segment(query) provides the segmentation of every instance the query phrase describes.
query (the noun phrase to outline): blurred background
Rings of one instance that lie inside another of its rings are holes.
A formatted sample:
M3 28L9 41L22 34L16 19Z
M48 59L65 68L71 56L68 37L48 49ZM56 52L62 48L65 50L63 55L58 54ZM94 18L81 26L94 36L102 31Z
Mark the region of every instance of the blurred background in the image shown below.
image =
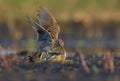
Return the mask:
M104 48L108 48L113 49L116 51L120 51L120 4L120 0L0 0L0 44L5 48L9 47L16 50L30 50L34 51L37 47L36 38L36 34L33 29L30 23L28 22L26 16L30 16L37 20L37 11L42 5L42 7L46 7L55 17L61 27L61 29L60 38L64 40L65 44L65 47L68 52L73 52L76 48L87 49L88 52L94 49L94 51L100 51Z

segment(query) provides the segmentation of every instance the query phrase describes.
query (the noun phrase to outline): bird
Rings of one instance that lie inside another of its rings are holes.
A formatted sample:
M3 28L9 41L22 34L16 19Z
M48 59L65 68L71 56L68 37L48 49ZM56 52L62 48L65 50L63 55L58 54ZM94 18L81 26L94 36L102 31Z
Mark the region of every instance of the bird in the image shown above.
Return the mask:
M52 51L48 53L50 53L50 56L48 56L44 59L46 60L49 61L59 61L57 62L61 61L63 64L65 62L66 56L66 52L64 48L64 44L63 40L60 39L56 40L56 41L54 45L51 50Z
M32 25L33 28L37 34L37 42L42 42L38 48L32 56L29 56L29 60L32 60L33 62L33 58L36 59L36 57L40 58L40 61L44 55L45 54L49 55L47 56L42 60L47 61L52 61L54 60L64 62L66 57L66 51L64 47L64 43L63 40L58 38L60 31L60 27L57 22L53 15L45 8L44 9L43 7L39 9L38 12L38 21L40 22L36 22L33 18L29 17L27 17L29 21Z

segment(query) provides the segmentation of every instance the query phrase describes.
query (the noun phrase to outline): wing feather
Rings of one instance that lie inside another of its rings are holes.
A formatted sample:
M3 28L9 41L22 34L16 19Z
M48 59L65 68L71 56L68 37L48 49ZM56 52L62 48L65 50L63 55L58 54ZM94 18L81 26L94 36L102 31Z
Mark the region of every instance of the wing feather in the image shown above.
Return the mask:
M47 30L46 32L46 29L40 25L30 17L28 17L29 22L31 23L33 28L37 33L37 41L47 41L52 42L52 39L50 34Z
M38 15L39 20L39 24L45 28L51 35L52 39L58 39L59 31L60 33L60 28L58 24L57 23L57 22L54 17L48 10L44 8L40 8Z

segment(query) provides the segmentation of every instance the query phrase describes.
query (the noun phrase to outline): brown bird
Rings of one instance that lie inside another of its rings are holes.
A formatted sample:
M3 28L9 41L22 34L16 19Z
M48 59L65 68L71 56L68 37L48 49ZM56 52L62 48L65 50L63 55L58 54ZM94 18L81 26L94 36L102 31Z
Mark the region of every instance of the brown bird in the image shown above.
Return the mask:
M47 61L51 61L56 59L56 61L59 61L64 62L64 61L66 57L66 52L64 48L64 42L60 39L58 39L59 31L60 33L60 28L58 24L57 23L57 22L53 16L48 10L44 8L40 8L38 16L39 22L38 24L36 21L35 21L30 17L28 17L28 19L32 25L33 29L37 32L37 41L39 42L43 42L38 48L34 54L33 55L32 57L31 55L29 60L33 59L35 57L39 57L41 60L44 55L45 54L49 55L47 56L42 60Z
M64 42L60 39L56 40L56 41L54 45L51 50L52 51L48 53L51 54L44 59L42 60L53 61L59 61L63 63L64 63L64 62L66 58L66 52L64 48Z

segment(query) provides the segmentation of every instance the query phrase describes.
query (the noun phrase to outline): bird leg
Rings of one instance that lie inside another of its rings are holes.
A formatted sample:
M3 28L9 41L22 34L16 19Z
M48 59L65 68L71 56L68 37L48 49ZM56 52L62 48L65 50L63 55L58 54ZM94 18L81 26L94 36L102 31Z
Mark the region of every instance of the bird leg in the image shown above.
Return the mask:
M46 61L49 61L57 57L60 53L51 53L51 54L42 60Z

